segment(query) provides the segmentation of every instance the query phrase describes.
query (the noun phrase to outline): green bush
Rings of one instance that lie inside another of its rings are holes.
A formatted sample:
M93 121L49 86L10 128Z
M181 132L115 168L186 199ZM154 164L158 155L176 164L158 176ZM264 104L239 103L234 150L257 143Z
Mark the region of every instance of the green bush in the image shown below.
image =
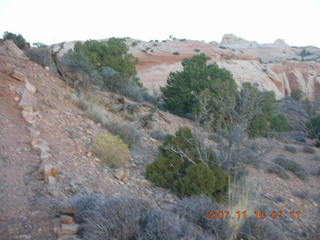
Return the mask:
M320 142L320 115L318 115L314 117L306 124L306 127L308 132L308 136L313 139L318 139Z
M163 143L159 148L160 153L157 159L151 164L146 167L146 178L155 183L157 186L170 189L180 197L200 194L204 194L212 198L219 199L223 196L227 189L228 184L227 180L227 176L216 164L216 158L213 152L203 147L201 142L193 135L190 129L186 128L181 128L176 132L175 136L167 135Z
M211 169L204 163L197 163L199 164L192 165L187 168L185 176L178 179L174 187L174 190L177 194L180 197L196 195L204 194L207 196L212 197L219 200L223 197L227 189L228 183L228 178L226 174L220 169L216 167Z
M6 40L12 40L14 42L16 46L22 50L24 50L30 47L30 43L27 42L21 34L17 34L19 35L6 31L5 31L3 35L3 39Z
M287 126L286 118L281 114L277 112L276 106L276 102L275 93L272 91L260 91L257 86L249 83L244 83L239 95L240 99L247 95L247 103L248 107L247 111L251 111L255 114L249 122L248 131L250 137L254 137L265 136L272 130L277 131L283 131Z
M80 50L70 51L65 54L62 60L62 66L64 71L70 79L76 81L80 81L80 87L90 86L90 84L94 84L98 86L103 90L108 90L116 93L121 94L135 101L141 102L149 97L146 91L142 86L138 78L134 77L129 77L128 74L122 72L122 73L111 67L107 66L100 66L99 60L96 60L95 55L99 53L95 52L91 52L91 47L85 50L87 51ZM111 56L108 58L115 58L119 58L116 56Z
M178 52L173 52L173 55L180 55L180 53Z
M289 125L287 119L284 114L278 113L276 114L275 114L269 118L270 125L272 130L279 132L283 132L287 130L288 130Z
M83 43L79 42L75 44L73 52L80 54L84 54L88 58L90 63L97 69L100 70L105 67L110 67L122 74L130 77L136 75L135 63L137 63L137 59L130 54L127 53L129 49L122 39L115 38L111 38L106 42L101 42L94 40L89 40Z
M93 150L98 157L106 163L109 167L116 168L123 167L126 165L130 158L130 151L129 153L128 147L119 137L110 135L111 134L104 133L100 133L94 139L92 144Z
M180 116L184 116L199 111L199 102L196 96L206 90L206 97L209 98L212 105L212 110L218 118L222 113L220 105L217 100L223 97L227 103L233 103L237 86L229 71L219 68L217 64L206 64L208 57L203 54L199 54L182 61L183 71L173 72L168 77L166 86L161 88L164 98L165 107L171 112ZM231 101L227 101L229 97Z
M295 90L294 89L291 93L291 97L296 101L299 102L303 100L304 93L299 89Z

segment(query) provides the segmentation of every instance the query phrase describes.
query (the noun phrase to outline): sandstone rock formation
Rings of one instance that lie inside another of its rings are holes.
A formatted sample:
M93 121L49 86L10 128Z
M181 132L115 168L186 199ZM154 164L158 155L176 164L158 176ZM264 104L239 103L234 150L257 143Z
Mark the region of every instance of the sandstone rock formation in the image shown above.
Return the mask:
M138 76L144 85L150 92L159 91L160 87L165 85L168 76L170 72L182 70L181 61L196 54L203 53L211 57L211 62L216 62L218 65L227 69L232 73L239 86L244 82L258 83L261 89L274 91L278 99L290 95L293 90L299 89L305 93L306 97L311 100L320 100L320 75L319 71L320 65L320 49L315 47L291 47L282 39L277 39L274 43L266 44L260 44L254 41L248 41L232 34L225 34L219 44L213 41L209 43L202 41L181 40L177 39L159 42L146 42L129 38L125 40L132 54L139 58L139 63L137 66ZM58 44L51 46L53 53L57 55L58 62L64 54L69 50L73 48L76 41L72 41ZM300 55L304 49L310 53L303 61ZM173 52L178 52L180 55L174 55Z

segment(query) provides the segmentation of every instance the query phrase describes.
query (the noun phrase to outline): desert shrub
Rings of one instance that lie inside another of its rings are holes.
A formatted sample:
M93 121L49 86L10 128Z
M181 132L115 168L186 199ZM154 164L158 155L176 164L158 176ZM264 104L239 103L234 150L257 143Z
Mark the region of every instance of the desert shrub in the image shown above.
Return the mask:
M190 239L205 240L212 239L194 225L175 214L170 212L153 209L149 203L135 198L122 197L117 199L113 198L103 198L97 194L89 196L79 195L72 199L72 205L76 211L75 218L81 225L81 239L88 240L102 240L106 239L129 240L152 240L163 239L170 240L183 239L192 240Z
M280 203L284 202L285 201L284 197L283 197L279 195L275 196L274 195L274 200Z
M30 43L27 42L21 34L16 34L6 31L5 31L3 35L3 39L6 40L12 40L15 44L16 46L22 50L24 50L30 47Z
M43 47L39 47L41 48L30 48L25 51L26 56L31 60L43 66L50 66L50 65L52 61L51 56L50 49Z
M309 118L309 114L306 112L305 107L304 107L302 102L298 102L296 101L291 97L285 97L279 101L278 106L279 111L285 115L288 121L289 128L294 130L301 131L305 131L305 125Z
M207 196L214 197L212 198L220 200L223 196L227 189L228 183L228 177L221 169L215 168L210 169L205 163L199 163L194 165L189 166L186 170L185 176L178 179L174 187L174 192L180 197L195 195L204 194Z
M116 135L122 139L129 147L130 148L132 148L139 143L141 139L141 135L140 133L134 126L126 124L123 124L117 121L106 120L103 124L102 126L112 133L114 135Z
M106 115L107 115L106 111L99 106L100 105L94 104L90 104L86 109L84 113L88 118L92 120L96 123L98 123L103 124L106 120Z
M115 168L117 168L122 167L126 165L130 158L130 153L128 149L128 147L119 137L110 135L111 134L103 133L99 133L95 138L92 143L93 150L98 157L106 164L110 167Z
M291 97L296 101L299 102L303 100L304 93L299 89L295 90L294 89L291 93Z
M320 142L320 115L313 117L308 123L307 121L306 127L308 132L308 136L313 139L318 139Z
M166 134L163 132L159 130L154 130L156 131L151 132L150 136L155 139L160 140L158 141L163 141L165 138Z
M154 182L157 186L170 189L181 197L191 195L204 194L212 198L220 198L227 191L227 176L216 164L216 158L213 152L205 148L202 144L192 133L190 129L186 128L181 128L176 132L175 136L167 135L163 143L159 148L160 153L156 160L146 168L146 178Z
M313 154L317 153L316 152L314 148L308 146L304 146L303 148L303 152Z
M296 148L292 146L286 145L285 148L286 151L293 153L297 153L297 149Z
M143 229L141 235L140 233L136 239L143 240L149 240L164 239L168 240L185 239L201 239L205 240L206 239L203 233L201 232L195 227L181 219L173 213L162 211L151 211L148 215L146 219L146 223Z
M302 180L306 180L308 176L308 174L306 170L299 164L289 159L287 159L283 157L277 157L272 161L277 164L281 166L287 170L291 171L294 174L299 178Z
M88 240L116 239L123 240L133 239L137 234L141 232L141 226L148 213L149 205L142 201L130 198L112 199L102 199L98 200L88 197L83 200L81 198L74 202L73 205L77 211L76 217L84 222L82 234L83 239Z
M109 67L106 67L101 70L95 74L94 79L95 77L95 82L104 90L108 90L125 96L131 99L136 101L141 102L144 100L144 94L143 89L141 84L140 86L139 80L135 78L128 78L128 77L121 74L113 69Z
M191 197L184 198L178 201L173 210L177 215L189 222L200 227L203 231L210 234L215 235L217 239L227 239L229 234L228 223L226 219L216 220L209 220L204 217L208 215L208 211L224 211L223 207L219 204L209 199L204 196L193 196Z
M245 98L247 105L247 111L250 110L255 113L251 118L248 125L248 133L250 137L267 136L270 131L283 131L287 128L287 124L286 119L283 115L277 112L276 105L276 100L275 95L273 91L260 91L257 85L253 85L250 83L244 83L240 92L237 96L238 105L243 104L240 99Z
M129 49L122 39L115 38L111 38L105 42L101 42L94 40L89 40L83 43L79 42L75 44L73 52L76 53L85 55L89 60L89 62L93 65L95 69L100 70L105 67L109 67L112 68L118 72L129 77L136 74L135 64L137 63L137 59L127 52Z
M180 55L180 53L178 52L173 52L173 55Z
M96 52L90 53L91 58L87 56L84 52L80 51L68 51L64 56L61 62L65 73L68 77L74 81L80 81L81 86L90 86L91 84L95 84L103 90L108 90L125 96L135 101L141 102L149 97L146 91L143 87L138 78L120 72L108 66L100 67L95 66L96 62L93 60L91 55L97 54Z
M270 125L272 130L279 132L283 132L287 130L289 126L288 123L287 119L284 114L278 113L273 115L269 118Z
M136 42L132 42L131 46L133 47L139 44Z
M282 167L278 165L273 164L271 165L267 168L267 172L273 174L275 174L281 178L285 180L288 180L290 177L289 176L286 172L286 170Z
M206 62L208 57L203 54L199 54L182 61L183 71L173 72L168 77L166 86L161 88L164 98L165 107L172 113L182 116L195 112L199 106L199 101L197 96L206 89L205 97L210 99L210 103L213 104L212 111L217 114L214 115L220 117L222 113L217 100L224 97L226 103L234 103L234 94L237 87L235 82L232 78L232 75L226 69L219 68L217 64L209 64L208 66Z
M200 52L200 49L194 49L195 52Z
M292 193L292 195L301 199L305 199L309 196L308 192L302 191L293 190L291 193Z
M267 239L270 240L274 240L283 239L283 235L279 229L273 224L270 221L263 219L258 220L254 217L249 217L245 222L241 228L240 231L239 235L239 239L250 240L263 240Z
M314 156L313 160L318 161L320 161L320 156Z
M46 48L47 46L47 45L41 42L36 42L32 44L34 46L32 47L41 48Z

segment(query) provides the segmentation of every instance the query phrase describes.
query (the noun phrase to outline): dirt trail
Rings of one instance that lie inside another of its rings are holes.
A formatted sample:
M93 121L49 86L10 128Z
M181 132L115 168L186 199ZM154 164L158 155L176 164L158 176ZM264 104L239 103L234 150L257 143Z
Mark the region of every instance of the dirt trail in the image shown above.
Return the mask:
M43 183L37 170L39 163L39 159L36 153L31 149L29 133L27 128L27 124L23 119L18 104L14 100L14 96L9 87L9 77L0 72L0 240L33 239L31 240L44 239L56 239L52 230L52 223L48 213L46 213L40 205L40 201L45 201L43 189Z

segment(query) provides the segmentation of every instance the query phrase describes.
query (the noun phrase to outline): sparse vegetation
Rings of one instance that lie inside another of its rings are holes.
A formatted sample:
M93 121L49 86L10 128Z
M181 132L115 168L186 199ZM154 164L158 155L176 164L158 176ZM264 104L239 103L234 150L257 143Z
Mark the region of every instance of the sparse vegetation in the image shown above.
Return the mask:
M104 133L100 133L94 139L92 144L93 150L98 157L108 166L112 168L118 168L123 167L126 165L130 158L130 153L128 149L128 147L119 137L110 135L111 134Z
M292 173L302 180L307 180L308 176L308 174L306 170L299 164L291 160L284 157L276 157L273 162L281 166L287 170L291 171Z
M162 142L165 138L166 136L167 135L163 132L159 130L154 130L156 131L151 132L150 136L153 138L158 140Z
M314 117L308 122L307 121L306 127L308 134L309 137L313 139L317 139L316 146L319 145L320 147L320 115L318 115Z
M192 224L197 225L203 229L207 233L215 235L217 239L227 239L229 236L229 230L228 223L226 219L220 219L219 221L215 221L209 220L204 217L208 215L208 209L216 211L223 211L223 207L219 204L203 196L194 196L186 198L179 200L173 210L179 217L188 220L186 221Z
M24 50L30 47L30 43L26 41L22 35L20 34L16 34L6 31L5 31L3 35L3 39L6 40L12 40L14 42L16 46L22 50Z
M281 178L285 180L288 180L290 178L288 174L287 174L285 169L282 167L278 165L274 164L270 165L267 169L267 172L273 174L275 174Z
M134 148L134 146L138 145L140 141L141 137L141 135L140 133L134 126L126 124L123 124L117 121L115 121L107 120L103 122L102 126L112 133L113 134L119 136L127 145L128 143L129 148Z
M81 223L82 229L82 239L87 240L93 240L116 239L120 240L137 239L148 239L152 240L159 239L171 240L184 239L190 239L205 240L210 237L219 236L217 233L227 235L224 228L219 229L218 226L224 225L221 222L209 224L211 223L203 217L207 215L207 209L203 212L204 206L216 206L207 202L207 205L203 205L201 212L195 213L196 209L192 211L193 216L185 216L188 210L179 208L179 214L184 216L189 219L180 218L178 214L171 213L167 211L156 210L147 202L134 198L123 197L119 199L107 198L106 200L99 195L93 195L87 196L79 195L73 198L72 205L76 211L76 219ZM201 213L205 213L201 218L202 223L194 222L195 218L199 218ZM203 204L203 201L199 205Z
M249 217L241 228L240 231L240 236L238 236L242 239L249 240L266 240L266 239L270 240L274 240L283 239L284 236L281 232L274 224L267 220L263 219L258 220L254 217Z
M43 47L40 47L36 48L29 48L25 50L25 53L28 58L33 61L43 66L50 66L52 60L51 57L50 49Z
M41 48L45 48L48 46L45 44L40 42L37 42L32 44L34 46L32 47Z
M200 52L200 49L194 49L195 52Z
M133 100L140 102L146 100L146 101L152 98L142 86L137 77L132 76L135 72L135 67L136 59L133 59L130 54L125 54L126 48L122 47L124 43L121 40L111 39L106 43L91 40L84 43L77 43L74 51L71 50L65 54L62 60L62 65L63 71L67 78L72 80L73 87L79 90L86 90L94 84L98 86L103 90L108 90L125 96ZM117 51L110 49L119 47Z
M314 148L308 146L304 146L303 148L303 152L313 154L317 153L316 152Z
M173 52L173 55L180 55L180 53L178 52Z
M302 101L304 97L304 93L299 89L295 89L297 90L293 90L291 93L291 96L295 101L300 102Z
M292 146L286 145L285 148L286 151L296 154L294 153L297 153L297 149L296 148Z

